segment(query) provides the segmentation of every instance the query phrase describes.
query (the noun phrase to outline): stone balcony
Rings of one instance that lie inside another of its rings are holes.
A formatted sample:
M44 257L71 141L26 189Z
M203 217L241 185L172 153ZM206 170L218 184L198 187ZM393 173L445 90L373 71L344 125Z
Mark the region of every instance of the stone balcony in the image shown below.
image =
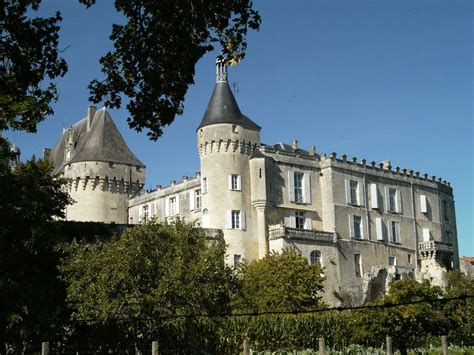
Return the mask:
M453 247L451 244L438 241L424 241L419 243L419 253L422 259L438 259L446 257L450 257L453 253Z
M332 243L337 241L337 237L334 233L309 229L302 229L292 228L281 225L271 225L268 227L269 233L269 240L281 238L292 239L298 239L319 241L330 242Z

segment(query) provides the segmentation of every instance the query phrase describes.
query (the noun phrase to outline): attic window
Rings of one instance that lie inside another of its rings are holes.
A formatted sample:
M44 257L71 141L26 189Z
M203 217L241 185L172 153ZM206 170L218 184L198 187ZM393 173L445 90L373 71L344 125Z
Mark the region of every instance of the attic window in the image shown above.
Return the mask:
M136 168L137 173L138 172L142 171L141 170L141 169L138 165Z
M111 169L114 165L114 163L113 162L109 162L109 167L111 167Z
M233 133L237 133L237 126L238 125L234 124L233 123L232 128Z

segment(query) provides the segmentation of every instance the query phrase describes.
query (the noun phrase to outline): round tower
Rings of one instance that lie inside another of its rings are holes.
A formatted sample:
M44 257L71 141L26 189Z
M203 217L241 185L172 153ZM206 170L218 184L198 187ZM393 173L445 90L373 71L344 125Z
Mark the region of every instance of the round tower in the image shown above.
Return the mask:
M257 237L255 231L255 212L251 205L251 186L249 166L249 158L253 151L260 146L260 127L247 117L241 113L234 96L227 82L227 68L223 60L219 59L216 62L216 84L205 114L197 130L199 152L201 169L203 212L202 227L207 228L215 228L223 230L225 241L229 245L228 254L230 264L237 264L242 259L252 260L258 258Z
M61 173L69 180L68 191L71 197L76 202L66 208L66 219L76 221L90 221L123 224L128 223L128 199L140 191L144 183L145 166L129 149L106 109L97 110L94 106L89 106L86 117L64 131L59 141L54 148L48 155L48 160L54 165L54 173Z

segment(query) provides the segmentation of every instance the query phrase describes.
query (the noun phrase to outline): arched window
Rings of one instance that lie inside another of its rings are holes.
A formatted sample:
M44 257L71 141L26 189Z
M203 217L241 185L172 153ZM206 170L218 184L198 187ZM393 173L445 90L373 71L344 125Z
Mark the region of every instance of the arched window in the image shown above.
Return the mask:
M321 265L321 252L317 250L312 250L310 254L310 264L313 265Z

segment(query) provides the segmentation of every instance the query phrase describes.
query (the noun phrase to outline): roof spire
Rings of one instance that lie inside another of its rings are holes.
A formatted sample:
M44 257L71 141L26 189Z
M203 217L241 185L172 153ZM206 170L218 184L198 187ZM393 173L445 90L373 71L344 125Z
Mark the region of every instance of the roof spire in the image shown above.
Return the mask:
M216 58L216 82L227 82L227 66L224 59L220 56Z

